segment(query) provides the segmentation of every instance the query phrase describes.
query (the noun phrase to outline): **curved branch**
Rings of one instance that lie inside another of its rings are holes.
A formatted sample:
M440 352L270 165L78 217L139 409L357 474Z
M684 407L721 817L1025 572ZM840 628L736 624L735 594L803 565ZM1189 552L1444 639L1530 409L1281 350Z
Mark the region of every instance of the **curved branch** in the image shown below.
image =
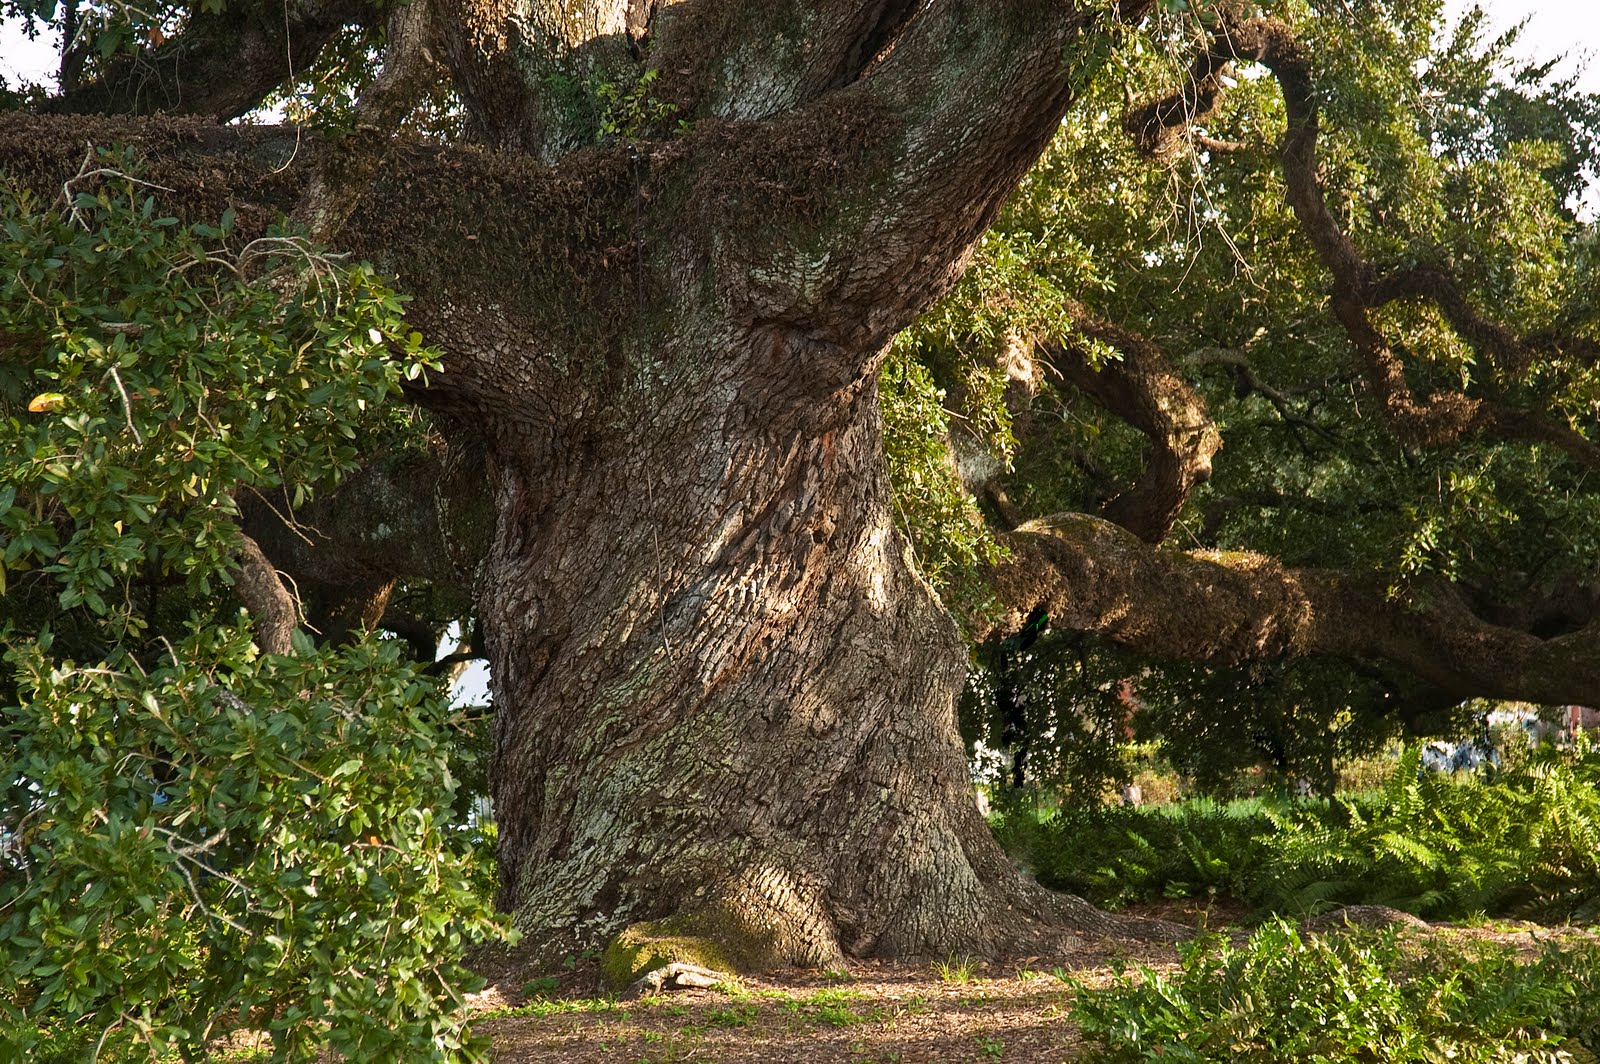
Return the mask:
M1207 150L1230 152L1244 150L1245 145L1199 137L1189 132L1192 126L1203 122L1214 114L1224 95L1232 63L1232 56L1210 47L1196 55L1180 89L1136 104L1130 100L1122 119L1123 128L1140 151L1158 160L1171 160L1183 150L1186 134Z
M1151 444L1145 470L1134 485L1107 503L1103 516L1149 543L1159 543L1171 529L1193 489L1210 478L1213 457L1223 443L1202 399L1182 376L1172 370L1162 349L1147 339L1073 308L1073 317L1083 335L1113 347L1122 359L1095 364L1082 346L1057 341L1045 345L1049 360L1067 381L1146 436Z
M1508 376L1520 376L1532 361L1531 347L1509 329L1478 314L1461 293L1457 280L1437 266L1408 267L1383 273L1372 265L1341 227L1326 202L1316 160L1320 123L1317 96L1308 60L1289 26L1274 18L1254 18L1242 22L1227 20L1191 70L1191 82L1207 90L1196 97L1192 85L1151 102L1130 115L1128 125L1140 146L1155 152L1188 123L1194 106L1215 106L1220 91L1220 72L1229 61L1255 61L1267 66L1277 81L1286 107L1287 125L1280 153L1288 200L1314 252L1333 277L1332 307L1359 357L1367 383L1391 427L1404 439L1423 446L1445 446L1472 432L1552 444L1582 464L1600 468L1600 447L1569 427L1534 412L1507 407L1491 399L1456 391L1440 391L1418 398L1406 380L1404 364L1373 322L1369 312L1395 299L1417 297L1433 301L1459 335Z
M296 603L273 564L251 536L240 533L239 571L235 579L235 589L254 621L257 644L263 654L286 655L292 652L292 635L297 623Z
M1388 661L1453 694L1560 704L1590 702L1600 688L1600 622L1550 640L1486 622L1473 613L1455 589L1442 581L1417 590L1407 602L1392 599L1382 576L1317 569L1289 569L1264 556L1242 552L1156 550L1111 523L1084 515L1066 514L1028 523L1005 539L1011 557L992 568L991 580L1006 611L972 634L980 639L999 629L1015 630L1032 608L1045 606L1055 627L1092 633L1147 655L1208 661L1231 666L1289 656L1327 655L1359 662Z
M377 27L380 7L371 0L291 0L282 4L234 0L216 7L195 5L182 32L164 42L112 60L102 74L42 103L40 111L58 114L153 114L192 115L223 123L246 114L297 72L309 68L321 50L346 26Z
M849 352L876 351L932 299L946 291L963 270L976 241L1058 128L1059 120L1089 71L1072 65L1075 60L1090 62L1114 23L1105 12L1026 0L987 3L954 0L925 7L899 36L892 50L860 79L795 115L825 129L847 121L861 127L862 150L835 163L840 176L871 194L838 197L793 233L768 244L767 261L751 264L756 284L738 295L738 313L757 321L793 323L812 337ZM771 133L793 140L807 131L802 124L777 123ZM1123 3L1118 18L1134 19L1150 4ZM817 254L816 233L828 233L826 255Z

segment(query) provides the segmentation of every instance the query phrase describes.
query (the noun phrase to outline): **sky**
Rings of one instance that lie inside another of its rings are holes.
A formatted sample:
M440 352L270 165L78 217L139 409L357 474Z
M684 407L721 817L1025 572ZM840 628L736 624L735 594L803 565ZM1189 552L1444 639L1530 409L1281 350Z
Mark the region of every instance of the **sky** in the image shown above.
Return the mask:
M1532 16L1519 43L1521 54L1529 59L1544 60L1562 55L1570 57L1557 71L1563 74L1576 70L1585 54L1589 60L1580 84L1586 92L1600 92L1600 5L1592 0L1478 0L1488 14L1493 31L1508 28L1523 17ZM1452 22L1473 6L1472 0L1445 0L1446 15Z

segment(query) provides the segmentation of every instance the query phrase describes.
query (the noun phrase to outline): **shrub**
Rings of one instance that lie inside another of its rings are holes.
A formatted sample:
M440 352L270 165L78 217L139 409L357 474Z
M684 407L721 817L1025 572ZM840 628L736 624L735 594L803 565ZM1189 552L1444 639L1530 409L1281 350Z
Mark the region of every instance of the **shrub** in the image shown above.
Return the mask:
M1027 865L1042 884L1073 892L1112 908L1151 898L1222 894L1247 897L1252 877L1265 858L1263 837L1272 827L1256 806L1225 805L1201 800L1163 809L1147 807L1065 807L1041 817L1030 811L1013 811L996 816L992 822L1003 846Z
M1212 937L1181 947L1180 971L1169 977L1144 966L1101 989L1070 980L1078 994L1073 1015L1093 1047L1091 1059L1109 1064L1157 1059L1192 1064L1214 1061L1236 1064L1342 1064L1365 1061L1393 1064L1445 1060L1471 1062L1572 1060L1564 1051L1587 1037L1592 1048L1599 1008L1594 995L1600 988L1600 947L1548 955L1536 964L1521 967L1510 949L1495 947L1464 954L1436 946L1412 947L1392 932L1303 936L1287 923L1275 921L1259 928L1242 947L1233 948Z
M445 765L451 720L433 685L400 661L394 644L364 643L337 652L259 659L242 629L211 629L178 644L162 667L145 674L128 658L87 667L49 661L46 645L26 645L6 655L20 679L21 703L4 711L15 744L0 752L7 848L0 871L0 1058L77 1061L127 1050L154 1057L170 1048L192 1058L211 1039L241 1024L268 1031L276 1060L309 1061L324 1043L352 1060L480 1060L464 1036L458 1006L475 979L456 962L464 946L501 930L473 885L470 858L448 847L435 810L448 810L455 786Z
M285 492L293 504L358 467L378 442L418 439L417 415L395 399L437 359L401 316L402 301L367 265L339 261L288 230L243 236L229 210L214 225L164 216L128 153L101 152L52 206L0 179L0 502L0 882L0 1060L197 1059L212 1038L242 1025L269 1032L274 1061L310 1060L323 1044L353 1060L474 1060L457 1005L471 978L452 958L499 927L472 886L458 831L445 837L455 786L448 765L459 727L428 680L378 641L320 651L300 632L289 655L261 656L232 591L240 548L239 499Z
M1569 753L1546 747L1513 769L1482 778L1464 779L1417 771L1417 750L1407 751L1376 800L1368 805L1340 798L1332 810L1297 809L1271 814L1274 828L1251 900L1276 911L1310 912L1340 904L1381 903L1430 917L1451 918L1479 911L1551 919L1591 919L1600 912L1600 751L1583 746Z
M1227 894L1269 912L1309 914L1345 904L1384 904L1441 920L1481 912L1563 920L1589 920L1600 914L1600 751L1582 745L1570 752L1546 747L1507 770L1471 780L1419 772L1417 750L1408 751L1394 767L1380 792L1324 801L1280 799L1219 804L1202 801L1161 808L1064 808L1042 817L1025 811L1009 811L993 821L1002 844L1031 868L1042 883L1115 907L1133 901L1213 892Z

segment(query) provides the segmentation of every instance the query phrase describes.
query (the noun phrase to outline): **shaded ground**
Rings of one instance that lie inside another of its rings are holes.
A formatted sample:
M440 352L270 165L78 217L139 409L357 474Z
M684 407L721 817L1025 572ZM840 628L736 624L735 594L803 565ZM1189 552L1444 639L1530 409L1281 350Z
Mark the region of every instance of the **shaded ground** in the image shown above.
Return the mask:
M561 994L476 1023L475 1030L493 1037L497 1062L700 1062L767 1064L852 1062L1059 1061L1072 1060L1080 1050L1076 1029L1067 1021L1072 991L1052 971L1094 979L1106 977L1107 950L1096 949L1002 968L968 970L958 961L940 970L928 964L859 964L848 973L795 972L772 978L743 978L733 991L689 990L624 1002L590 998L564 999ZM1152 947L1151 961L1172 961L1171 948Z
M1072 990L1063 979L1076 977L1092 985L1106 982L1119 962L1175 967L1176 953L1171 946L1100 941L1071 952L989 966L955 958L939 963L858 963L847 972L787 972L741 979L728 990L687 990L622 1002L601 994L594 961L573 957L570 967L528 983L526 973L500 972L475 1003L484 1016L473 1027L493 1038L497 1063L612 1064L917 1064L1008 1061L1044 1064L1077 1060L1084 1048L1070 1017ZM1439 930L1448 935L1535 947L1535 941L1563 933L1529 924L1498 921L1479 927ZM1224 914L1179 903L1161 903L1140 914L1217 926Z

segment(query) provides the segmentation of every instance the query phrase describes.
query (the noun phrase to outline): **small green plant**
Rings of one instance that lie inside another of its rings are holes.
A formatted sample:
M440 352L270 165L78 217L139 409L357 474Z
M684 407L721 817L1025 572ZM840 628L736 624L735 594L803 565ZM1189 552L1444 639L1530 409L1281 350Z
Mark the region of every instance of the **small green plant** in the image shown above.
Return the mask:
M1180 971L1170 976L1141 965L1133 975L1121 970L1111 985L1096 989L1069 977L1077 996L1073 1016L1094 1048L1091 1059L1102 1064L1132 1064L1155 1059L1253 1064L1370 1060L1398 1064L1449 1059L1466 1064L1511 1060L1558 1062L1571 1039L1594 1039L1600 1008L1593 995L1600 982L1600 948L1550 953L1533 965L1519 965L1513 950L1493 946L1459 953L1436 944L1410 945L1393 932L1305 936L1283 921L1264 924L1238 949L1213 936L1182 946Z
M839 1005L831 1005L818 1008L813 1014L818 1021L837 1027L845 1027L874 1022L881 1018L881 1010L871 1009L864 1013Z
M978 1040L979 1049L984 1056L990 1059L997 1060L1002 1056L1004 1044L1000 1039L982 1035Z
M592 948L583 950L579 955L569 955L563 959L562 966L569 971L575 970L580 962L592 960L600 955L600 950Z
M973 981L977 968L977 962L971 957L952 954L943 961L935 962L933 966L936 973L943 982L951 984L966 984Z
M647 70L630 88L612 80L599 84L594 92L603 105L598 131L602 137L621 137L634 138L643 136L674 117L678 106L655 95L659 70ZM686 131L687 123L680 121L675 128L680 132Z
M523 984L522 990L524 995L530 997L546 996L560 988L560 979L554 976L543 976L528 981Z
M707 1025L712 1026L738 1028L749 1026L759 1015L759 1008L751 1005L741 1005L722 1009L714 1009L708 1012L706 1020Z

